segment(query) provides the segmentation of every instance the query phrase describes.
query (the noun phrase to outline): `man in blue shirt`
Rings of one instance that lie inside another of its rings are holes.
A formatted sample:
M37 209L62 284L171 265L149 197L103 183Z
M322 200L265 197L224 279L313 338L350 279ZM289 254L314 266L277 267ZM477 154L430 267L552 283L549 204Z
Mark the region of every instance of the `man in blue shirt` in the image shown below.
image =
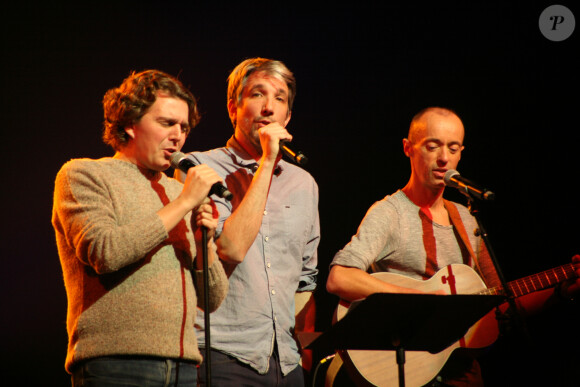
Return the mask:
M294 333L296 299L305 298L313 305L312 291L316 288L317 262L317 249L320 238L318 207L318 186L311 175L299 167L283 160L279 142L293 140L287 129L296 88L294 76L282 62L261 58L253 58L241 62L228 77L228 112L235 130L225 147L187 156L197 164L206 164L215 169L234 196L231 202L215 197L219 213L217 248L229 278L229 292L219 309L211 314L211 360L212 384L218 386L243 385L275 385L304 386L303 370L299 365L300 355ZM202 311L198 315L200 348L205 346ZM205 368L200 366L200 382L205 383Z

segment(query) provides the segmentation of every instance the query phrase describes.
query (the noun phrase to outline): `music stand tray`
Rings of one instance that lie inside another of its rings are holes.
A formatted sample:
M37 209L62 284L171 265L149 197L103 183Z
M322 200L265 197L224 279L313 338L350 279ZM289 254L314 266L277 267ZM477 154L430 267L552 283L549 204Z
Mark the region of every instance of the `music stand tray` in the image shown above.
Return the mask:
M505 301L505 296L489 295L446 295L377 293L369 296L364 300L353 302L347 314L327 331L315 338L312 334L306 338L311 343L303 343L305 348L319 350L327 353L342 349L379 350L397 350L397 361L399 368L400 385L404 385L404 351L427 351L431 353L438 353L463 337L470 327L495 307Z

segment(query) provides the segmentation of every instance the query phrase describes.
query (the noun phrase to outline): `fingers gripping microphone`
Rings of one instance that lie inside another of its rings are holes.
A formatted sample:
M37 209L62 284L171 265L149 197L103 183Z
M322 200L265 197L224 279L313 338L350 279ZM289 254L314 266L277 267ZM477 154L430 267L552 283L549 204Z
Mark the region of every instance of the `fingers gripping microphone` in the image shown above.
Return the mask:
M180 152L175 152L171 154L170 160L172 167L180 170L185 173L191 168L197 165L194 161L186 157L184 153ZM210 190L209 195L214 194L229 201L233 198L233 194L220 182L214 184Z
M495 196L493 192L486 189L478 187L476 184L463 177L455 170L448 170L444 176L444 181L446 186L457 188L461 192L467 196L474 197L480 200L489 201L493 200Z
M280 143L280 147L284 154L295 162L300 165L305 165L308 161L308 159L301 151L295 152L289 148L289 143L285 141L281 141Z

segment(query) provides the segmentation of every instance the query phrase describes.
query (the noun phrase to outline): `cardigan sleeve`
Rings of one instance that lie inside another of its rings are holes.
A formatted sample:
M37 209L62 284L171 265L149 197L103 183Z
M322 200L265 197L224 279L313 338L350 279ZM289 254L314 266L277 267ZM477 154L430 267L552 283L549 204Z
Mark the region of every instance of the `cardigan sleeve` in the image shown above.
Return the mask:
M211 266L210 265L208 273L209 303L207 309L210 313L215 311L220 305L227 295L229 284L225 271L221 262L219 259L215 259ZM194 285L196 289L197 299L198 306L203 310L206 311L205 300L205 290L203 278L203 270L194 270Z
M72 160L65 164L56 176L53 211L53 223L56 231L64 240L68 249L85 264L90 266L99 274L114 272L143 258L169 236L160 218L154 209L144 209L140 219L120 224L114 202L115 191L110 189L117 184L132 184L121 176L118 182L104 171L100 170L96 163L84 160Z

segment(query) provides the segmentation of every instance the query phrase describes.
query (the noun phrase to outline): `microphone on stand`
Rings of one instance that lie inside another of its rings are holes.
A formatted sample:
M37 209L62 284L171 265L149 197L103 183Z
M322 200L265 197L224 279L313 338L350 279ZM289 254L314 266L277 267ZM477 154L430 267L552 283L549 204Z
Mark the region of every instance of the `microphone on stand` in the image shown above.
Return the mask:
M280 141L280 147L284 154L292 160L298 164L303 166L304 165L308 162L308 159L301 151L295 152L289 147L289 142L282 140L284 141Z
M209 305L209 282L208 243L207 229L205 226L201 228L202 232L202 251L203 273L204 300L205 306ZM206 377L206 385L211 385L211 362L210 351L211 347L210 320L210 313L204 310L204 320L206 351L205 365ZM185 173L191 168L197 165L194 161L186 157L185 153L179 152L171 153L170 162L173 168L178 169ZM222 185L220 182L213 184L208 195L214 194L229 201L233 198L233 194Z
M444 176L444 181L446 186L457 188L460 192L468 196L477 198L477 199L485 201L490 201L494 200L495 196L493 192L486 189L478 187L476 184L467 179L463 177L456 170L452 169L446 172Z
M172 167L180 170L185 173L191 168L197 165L194 161L189 158L187 158L185 154L181 152L175 152L171 154L170 160ZM219 182L214 184L210 190L209 195L214 194L229 201L233 200L233 194L221 183Z

